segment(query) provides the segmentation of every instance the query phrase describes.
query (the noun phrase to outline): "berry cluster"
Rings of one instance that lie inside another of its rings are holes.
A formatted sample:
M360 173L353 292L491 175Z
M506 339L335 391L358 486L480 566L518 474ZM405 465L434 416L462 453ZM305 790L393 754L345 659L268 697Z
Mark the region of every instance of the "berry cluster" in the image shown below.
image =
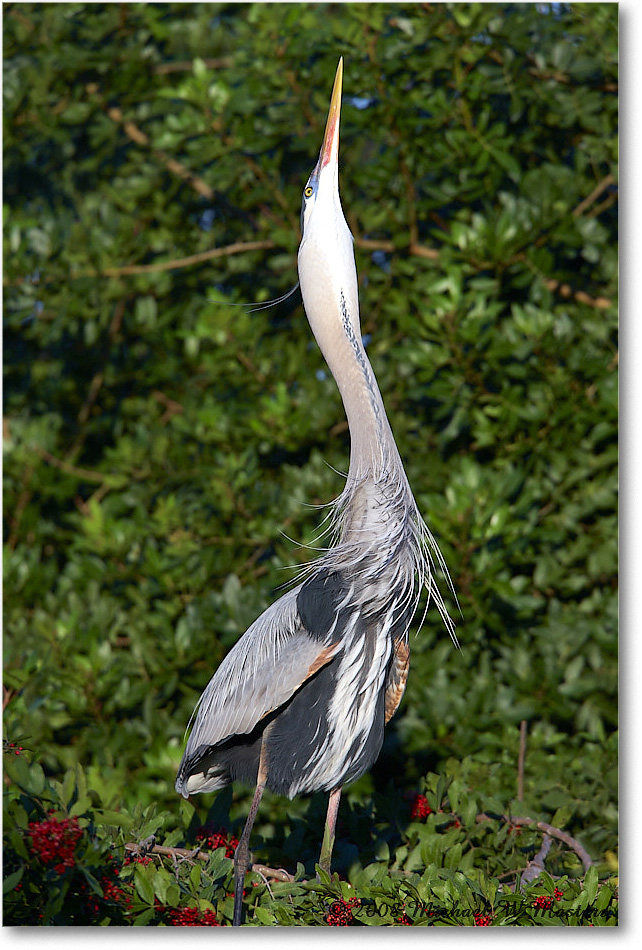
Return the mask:
M224 829L220 828L215 831L210 824L199 828L196 833L196 839L202 842L202 846L215 850L221 847L225 847L225 853L228 858L232 858L238 845L238 840L235 836L229 835Z
M484 914L480 912L474 914L474 926L491 926L492 922L492 914Z
M132 908L132 898L126 891L132 891L131 885L125 885L126 890L121 886L115 869L107 868L107 874L102 875L99 880L103 893L102 901L94 892L89 890L85 882L77 883L74 891L69 893L76 894L82 901L85 913L89 916L92 921L98 921L101 914L105 912L104 901L109 905L118 905L126 917Z
M537 897L533 900L533 906L538 909L545 910L552 910L554 899L560 901L563 897L563 891L559 888L554 888L554 897L541 895Z
M186 907L184 908L171 909L169 912L169 921L171 926L222 926L217 919L215 913L208 909L201 913L196 907Z
M125 909L130 910L132 903L132 899L115 880L111 880L107 877L102 877L101 882L104 898L107 902L112 902L124 905Z
M125 858L123 862L123 866L127 866L134 863L138 863L146 865L153 863L153 857L149 855L139 854L128 854Z
M7 740L3 740L3 751L8 753L12 753L16 755L24 754L25 749L21 746L19 746L14 743Z
M548 896L540 895L533 900L533 907L543 910L548 910L552 909L553 905L553 897Z
M425 796L421 794L416 794L413 799L411 813L411 820L417 820L426 818L432 811Z
M424 819L433 812L425 795L416 793L412 796L411 815L411 820L420 820ZM461 827L461 822L454 814L447 819L447 826ZM439 813L442 814L444 810L438 809Z
M412 926L412 921L404 911L400 917L396 918L396 922L400 925L407 926Z
M330 905L329 912L325 919L329 926L349 926L353 921L352 907L360 905L360 899L354 897L348 901L340 900L335 901Z
M51 817L38 822L30 822L28 826L32 841L31 849L44 863L49 864L55 863L55 872L62 875L66 869L74 867L75 863L74 855L76 843L83 833L76 818L68 818L61 820Z

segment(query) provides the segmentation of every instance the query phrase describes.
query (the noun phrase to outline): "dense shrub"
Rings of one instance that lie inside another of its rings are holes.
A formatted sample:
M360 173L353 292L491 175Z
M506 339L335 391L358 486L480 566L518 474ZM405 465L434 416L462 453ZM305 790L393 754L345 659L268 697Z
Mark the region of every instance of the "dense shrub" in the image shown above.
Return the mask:
M37 788L9 750L10 883L40 893L43 923L72 912L62 890L85 884L98 900L95 922L172 922L154 907L193 908L179 920L226 921L229 860L218 848L212 863L172 871L140 864L118 872L134 882L130 909L105 897L103 857L135 835L193 848L196 823L207 824L208 799L192 815L172 791L186 724L199 693L228 649L310 553L320 506L340 492L350 444L340 399L295 296L276 308L251 313L239 304L280 296L294 283L301 189L318 152L336 61L345 56L341 159L342 201L355 237L363 332L413 490L450 568L459 597L461 653L453 650L433 610L413 639L409 686L375 769L346 791L336 858L345 881L314 885L332 910L312 910L303 884L287 904L285 883L259 886L254 923L346 921L369 887L400 908L400 880L411 881L423 904L438 896L493 922L521 922L525 898L497 883L542 845L534 830L521 857L499 840L509 826L499 822L488 835L431 825L429 846L402 808L403 794L424 793L427 774L455 781L471 813L517 814L552 823L582 841L603 880L616 867L617 405L617 5L467 5L7 4L4 11L4 290L5 302L4 501L5 736L26 749ZM311 876L324 804L318 797L290 804L268 795L258 818L255 850L263 861ZM74 821L76 867L61 874L34 851L28 823ZM579 883L560 858L543 897L598 907L598 877ZM213 829L238 832L248 795L241 789L213 806ZM529 723L523 795L516 803L520 721ZM11 900L13 922L27 923L19 899Z

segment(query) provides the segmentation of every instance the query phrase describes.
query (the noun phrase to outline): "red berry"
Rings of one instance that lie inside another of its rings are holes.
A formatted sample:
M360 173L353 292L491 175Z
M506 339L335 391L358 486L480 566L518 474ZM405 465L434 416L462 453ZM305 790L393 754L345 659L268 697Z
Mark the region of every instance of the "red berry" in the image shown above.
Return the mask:
M188 907L184 908L172 909L169 913L171 926L221 926L214 912L208 909L202 913L195 907Z
M62 874L68 868L72 868L75 863L74 855L76 843L83 833L76 818L59 820L55 818L49 818L41 821L29 823L29 830L32 841L31 850L45 863L55 863L55 869L58 874Z
M210 824L199 828L196 833L197 840L201 840L208 847L213 850L224 846L226 856L232 858L238 845L238 840L235 836L229 835L224 829L219 828L216 832Z
M354 898L346 902L342 899L334 902L330 905L329 912L325 918L327 923L331 926L348 926L353 922L352 907L360 903L360 899Z
M416 820L426 818L432 811L425 796L420 794L416 794L413 799L411 814L411 819Z
M538 909L544 910L548 910L552 909L553 905L553 897L541 895L534 899L533 906Z

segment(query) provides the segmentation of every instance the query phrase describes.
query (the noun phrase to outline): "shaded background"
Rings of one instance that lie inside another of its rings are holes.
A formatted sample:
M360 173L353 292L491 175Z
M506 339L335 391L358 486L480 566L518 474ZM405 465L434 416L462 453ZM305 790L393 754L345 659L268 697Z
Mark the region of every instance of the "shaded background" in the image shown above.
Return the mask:
M120 808L156 802L175 810L174 778L191 709L224 654L309 554L321 506L340 492L350 444L342 406L296 296L271 310L248 313L241 303L279 297L295 282L301 191L318 154L338 55L345 57L341 153L341 197L356 243L363 333L416 499L448 563L462 607L457 654L432 610L415 638L408 689L374 771L352 786L347 800L365 803L372 794L417 790L426 771L464 760L470 780L506 805L515 797L519 722L529 721L524 810L557 819L599 858L616 845L617 403L617 5L459 5L7 4L4 8L4 500L5 735L36 751L51 777L79 763L104 803ZM256 829L287 835L288 820L320 805L269 798Z

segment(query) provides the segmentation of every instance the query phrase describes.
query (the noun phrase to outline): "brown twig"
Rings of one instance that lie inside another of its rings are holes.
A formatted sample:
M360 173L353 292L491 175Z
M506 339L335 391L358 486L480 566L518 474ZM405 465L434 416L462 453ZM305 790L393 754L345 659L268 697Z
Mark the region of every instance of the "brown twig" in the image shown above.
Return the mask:
M183 859L191 859L198 858L203 861L207 861L209 856L210 852L202 852L198 847L194 849L165 847L160 845L152 844L145 842L140 843L132 842L125 843L125 851L135 855L142 854L153 854L170 857L179 857Z
M582 862L585 871L588 871L591 866L593 866L593 861L588 853L581 844L577 840L567 833L545 822L540 821L536 823L537 829L545 833L562 841L577 854Z
M92 407L97 397L104 380L104 371L98 371L91 381L85 401L77 416L77 421L80 427L84 426L88 419Z
M118 277L146 273L161 272L178 269L222 257L258 250L276 248L275 242L270 239L256 241L238 242L219 248L215 248L183 258L175 259L152 264L140 265L134 264L112 267L99 271L93 269L70 273L69 279L74 280L83 279L89 277ZM3 279L3 286L18 286L29 281L30 278L21 277L10 280ZM46 276L42 279L42 283L49 284L60 278ZM44 319L41 313L40 319Z
M602 202L594 207L592 211L587 216L587 218L595 218L597 217L610 207L617 202L618 198L617 192L611 194Z
M522 874L521 881L522 885L533 882L546 868L545 861L551 848L552 839L548 834L544 834L542 841L542 845L539 852L535 855L533 859L528 862L526 868Z
M546 822L540 821L524 816L508 816L504 815L499 818L515 827L531 825L535 827L539 830L561 841L577 854L581 861L586 872L594 863L587 851L577 840L567 833ZM485 813L481 813L476 816L476 821L479 822L497 820L497 816L491 816Z
M163 406L166 408L159 422L164 425L171 420L174 415L182 414L184 412L184 408L181 404L170 398L160 391L157 390L152 392L152 397Z
M608 309L612 304L611 300L603 297L593 298L583 291L573 291L570 285L553 279L549 279L544 281L546 288L553 292L557 292L563 298L572 298L578 302L597 309Z
M374 251L379 250L389 253L395 253L399 249L392 241L362 238L358 235L358 231L354 224L354 218L351 218L351 225L355 238L355 244L359 247L367 251ZM411 255L433 260L439 260L440 256L440 252L433 248L429 248L411 241L408 246L408 251Z
M409 251L411 255L433 260L439 260L440 255L439 251L433 248L429 248L419 244L410 244Z
M605 189L614 183L614 178L612 174L607 174L590 194L573 210L572 215L577 217L583 213L587 208L591 206L594 202L602 193Z
M110 119L121 126L128 137L137 144L151 149L152 153L161 161L170 172L188 183L196 192L209 199L214 198L214 190L202 179L194 174L185 166L161 150L153 147L148 136L134 123L126 119L119 107L109 107L106 113Z
M56 457L49 452L37 446L33 446L33 451L46 462L66 473L88 481L97 482L103 484L105 479L103 475L94 471L76 467L65 461Z
M275 248L275 243L272 239L255 241L239 242L191 255L187 257L150 264L140 265L136 264L107 268L101 271L89 271L73 276L117 277L145 273L160 272L182 268L213 259L251 251Z
M263 386L266 382L266 377L261 371L256 368L252 360L239 349L236 353L236 358L257 380Z
M254 871L264 877L269 877L275 880L288 883L292 883L296 880L293 875L283 869L274 869L262 864L250 864L249 869L250 871Z
M21 483L24 487L20 493L16 502L10 524L10 531L7 543L8 549L13 550L17 544L20 525L24 512L30 501L33 494L30 485L34 470L32 466L27 466L23 472Z
M16 691L8 687L3 685L3 701L2 708L4 712L6 708L16 694Z
M80 271L70 274L70 279L75 280L89 277L108 278L175 270L223 257L259 250L271 250L278 246L272 238L254 241L238 242L218 248L214 248L185 257L149 264L129 264L105 268L99 271L93 269ZM367 251L382 250L388 253L394 253L397 249L391 241L373 240L356 237L355 244ZM433 260L439 260L439 251L417 244L411 244L408 249L411 255ZM21 277L10 280L3 279L3 286L18 286L27 282L30 278ZM57 278L44 276L42 283L52 283Z
M205 863L213 852L208 850L204 851L198 847L194 849L160 846L148 840L139 843L129 842L125 844L125 851L131 854L154 854L163 857L180 858L184 860L193 860L197 858ZM247 870L256 872L265 878L270 878L281 882L292 883L295 879L293 875L283 869L275 869L262 864L250 864Z

